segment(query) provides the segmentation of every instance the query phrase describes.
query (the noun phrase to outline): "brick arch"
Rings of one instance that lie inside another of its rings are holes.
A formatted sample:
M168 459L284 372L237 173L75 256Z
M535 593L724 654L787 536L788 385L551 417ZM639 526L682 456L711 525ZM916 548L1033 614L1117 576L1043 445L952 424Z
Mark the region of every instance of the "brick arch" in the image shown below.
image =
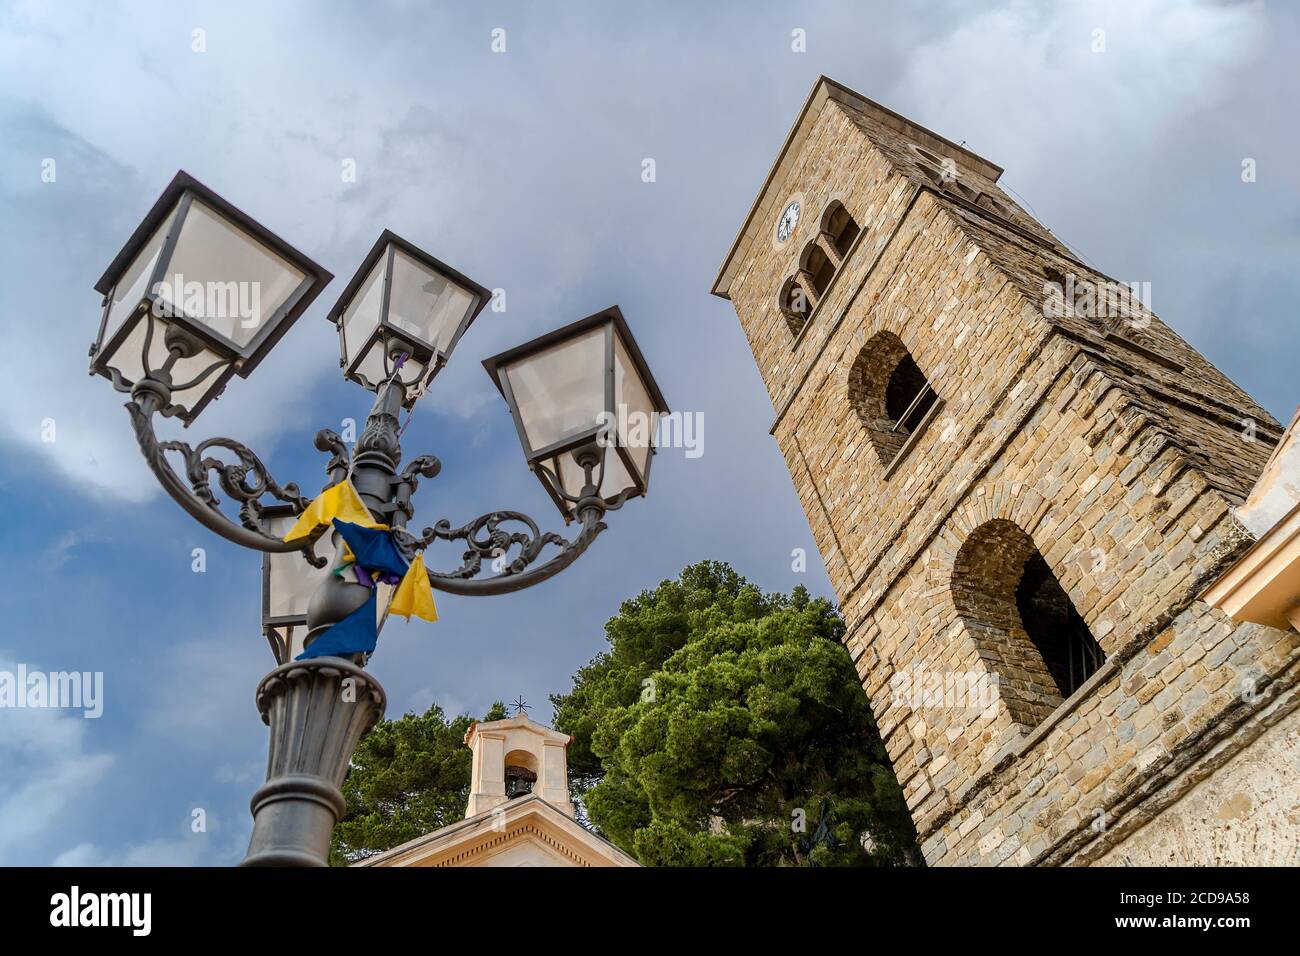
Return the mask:
M999 693L1012 719L1030 729L1042 722L1106 659L1066 591L1028 533L1012 519L993 518L978 525L964 538L952 562L949 589L957 616L976 645L977 653L999 677Z
M841 198L833 198L827 204L819 220L819 229L829 249L833 253L837 266L844 260L860 233L861 228L847 208Z
M847 388L849 402L867 431L872 445L883 465L891 463L908 439L910 432L906 427L896 428L898 418L914 392L915 382L926 383L924 374L901 339L893 332L879 331L863 345L849 370Z
M778 295L778 307L787 324L791 335L798 336L806 324L812 308L812 303L807 291L800 282L798 276L792 275L785 280Z
M819 301L828 288L836 270L836 261L830 257L815 236L804 247L799 260L799 273L815 301Z
M926 581L933 590L946 590L951 587L953 568L958 551L973 531L986 522L1001 519L1014 523L1032 538L1039 534L1042 523L1049 520L1056 503L1043 497L1030 483L1015 482L994 482L980 488L966 498L949 517L926 554Z

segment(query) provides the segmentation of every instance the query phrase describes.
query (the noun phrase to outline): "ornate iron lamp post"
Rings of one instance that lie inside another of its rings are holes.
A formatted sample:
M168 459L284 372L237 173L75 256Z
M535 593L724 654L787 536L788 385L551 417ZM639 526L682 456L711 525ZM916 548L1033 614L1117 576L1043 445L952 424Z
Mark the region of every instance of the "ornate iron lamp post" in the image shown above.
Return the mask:
M158 439L156 416L179 417L188 427L234 376L246 377L333 276L185 173L179 172L95 287L104 295L104 311L90 368L131 397L126 406L144 459L169 495L203 525L230 541L264 552L263 627L279 663L256 688L257 707L271 730L267 781L252 798L254 828L245 865L326 865L331 830L345 809L340 788L357 740L384 715L385 691L363 667L365 654L294 659L370 599L370 589L327 570L339 564L345 549L337 531L326 529L287 543L284 530L310 505L295 483L278 484L252 449L230 438L210 438L196 445ZM617 307L485 361L518 427L529 466L540 478L565 520L580 524L571 540L546 531L521 511L494 511L457 527L443 519L417 534L406 527L415 514L411 499L421 479L434 479L442 467L433 455L420 455L401 467L399 412L419 399L486 302L488 290L385 230L328 316L338 329L345 377L377 393L367 421L352 449L330 428L317 432L314 447L327 454L325 490L349 480L376 522L389 526L393 543L407 560L435 540L463 542L463 564L449 571L427 571L431 588L460 595L501 595L545 581L573 563L605 528L604 515L646 491L655 421L668 409ZM222 510L219 492L238 504L237 521ZM389 594L376 610L382 620Z

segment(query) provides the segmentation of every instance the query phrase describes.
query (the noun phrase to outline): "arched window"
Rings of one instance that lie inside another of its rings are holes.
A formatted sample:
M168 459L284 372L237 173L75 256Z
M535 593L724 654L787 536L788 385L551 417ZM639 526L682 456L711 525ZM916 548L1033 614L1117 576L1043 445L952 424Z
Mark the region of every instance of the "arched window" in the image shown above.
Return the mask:
M812 240L805 249L800 259L800 271L809 285L813 296L819 300L825 293L835 272L835 264L816 240Z
M537 779L537 758L527 751L515 750L507 754L504 761L505 796L509 799L526 796L532 792Z
M822 217L821 230L827 242L841 261L845 258L860 233L860 228L841 201L835 200L829 204Z
M981 192L976 203L1005 219L1011 219L1012 215L1010 209L1002 202L986 192Z
M979 190L973 188L963 183L957 178L946 184L950 192L954 192L972 204L977 204L981 194Z
M962 545L955 560L951 593L957 610L977 644L979 656L990 664L999 677L999 692L1013 720L1032 729L1079 689L1105 661L1105 653L1029 536L1013 522L997 518L976 528Z
M892 429L909 435L918 422L923 419L936 399L936 395L911 355L903 356L891 373L886 386L885 395L886 415L893 422Z
M950 159L946 160L929 150L915 144L910 144L912 150L916 157L916 167L936 186L941 187L955 179L957 170L954 162Z
M778 300L779 307L792 334L796 336L801 332L807 321L814 304L796 276L790 276L783 285Z
M890 465L928 421L938 397L902 341L892 332L879 332L867 342L860 351L850 371L848 386L849 398L865 427L882 464Z
M943 162L942 158L930 150L916 144L910 144L912 150L925 161L933 166L939 167Z

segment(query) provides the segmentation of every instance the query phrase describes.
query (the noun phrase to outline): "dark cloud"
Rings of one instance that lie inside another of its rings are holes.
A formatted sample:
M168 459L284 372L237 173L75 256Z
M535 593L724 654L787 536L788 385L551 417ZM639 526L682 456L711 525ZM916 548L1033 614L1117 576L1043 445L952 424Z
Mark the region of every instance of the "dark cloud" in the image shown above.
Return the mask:
M10 356L0 388L1 479L25 514L25 541L0 566L14 574L89 523L100 540L37 572L35 588L59 589L72 567L87 598L53 606L9 600L15 630L0 652L22 661L40 644L72 666L94 659L124 693L85 738L91 752L129 754L84 801L111 792L118 811L47 826L5 847L6 862L140 859L156 846L169 859L226 859L238 837L223 836L220 851L177 847L174 824L199 794L235 829L250 786L228 770L265 738L252 708L253 675L271 662L257 629L257 557L214 540L158 495L138 461L117 395L85 376L85 352L99 315L91 284L176 168L187 168L340 276L251 379L237 382L194 426L195 438L230 432L264 450L278 475L312 485L323 462L309 446L315 428L365 416L368 396L339 380L325 311L381 228L390 227L489 286L507 289L507 312L484 313L406 432L407 454L438 453L445 472L420 492L418 523L459 522L496 507L518 508L559 524L524 463L503 406L477 364L482 357L616 302L622 306L673 408L705 416L704 457L667 449L656 462L651 496L615 513L591 553L555 581L504 599L439 599L439 624L389 624L373 665L396 713L441 699L480 714L495 697L542 702L602 645L602 625L624 599L702 558L727 559L766 588L830 590L769 427L773 414L730 306L706 291L812 81L823 72L987 155L1050 227L1119 279L1152 281L1155 310L1284 418L1296 396L1282 362L1296 330L1297 167L1295 15L1256 4L1114 4L873 5L836 3L474 5L384 4L99 4L78 9L9 7L0 26L0 198L7 216L0 259L0 317ZM196 729L216 722L230 727L224 752ZM209 574L189 573L191 547L209 548ZM41 158L58 158L58 184L40 183ZM793 548L813 554L808 574L790 572ZM1240 160L1258 158L1259 182L1240 182ZM58 420L57 444L39 443L40 420ZM791 30L806 30L807 53L791 52ZM491 52L491 30L505 28L507 52ZM643 159L656 160L657 182L640 181ZM214 653L232 657L230 667L197 666ZM357 183L342 182L343 161L356 161ZM207 53L191 53L194 29L203 29ZM1089 48L1097 28L1106 30L1106 53Z

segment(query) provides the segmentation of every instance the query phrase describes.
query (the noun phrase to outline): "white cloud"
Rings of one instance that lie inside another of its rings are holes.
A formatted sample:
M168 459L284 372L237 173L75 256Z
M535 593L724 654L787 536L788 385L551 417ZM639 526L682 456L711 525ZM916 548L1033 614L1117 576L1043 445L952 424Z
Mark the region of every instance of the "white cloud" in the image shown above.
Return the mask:
M50 864L57 867L190 867L228 864L239 857L231 854L237 851L230 845L216 840L209 833L198 833L185 837L168 839L162 838L113 849L106 849L95 843L84 842L58 854Z
M57 570L63 567L74 555L75 550L82 544L104 540L102 536L88 534L78 529L71 529L62 533L59 537L49 544L39 558L39 564L44 568L50 570Z
M173 744L197 752L230 750L243 757L247 753L248 731L261 725L254 708L254 690L262 675L274 665L270 652L255 634L220 637L172 646L159 654L154 694L143 710L144 729ZM264 652L260 665L255 650ZM249 648L239 648L239 642L249 643Z
M1142 251L1180 239L1158 181L1182 178L1193 188L1207 170L1183 167L1210 149L1202 129L1189 135L1188 126L1197 116L1222 116L1225 105L1241 98L1244 73L1257 66L1269 30L1264 8L1257 3L1223 4L1200 0L1183 3L1119 0L1034 4L1015 0L972 15L949 32L917 46L896 86L896 108L1008 169L1002 182L1069 245L1107 272L1151 266ZM1229 167L1214 192L1226 197L1233 188L1235 169ZM1104 31L1104 52L1094 52L1095 31ZM1141 229L1125 228L1120 217L1127 217Z
M898 84L902 110L913 109L927 124L954 139L969 138L975 151L994 157L1013 153L1021 157L1020 174L1032 173L1023 163L1030 159L1046 170L1091 163L1110 155L1115 166L1132 162L1131 149L1158 143L1163 131L1190 113L1216 108L1232 95L1231 74L1247 66L1266 36L1263 9L1257 4L1138 2L1123 0L1037 4L1017 0L971 16L945 35L916 47ZM1104 31L1105 52L1093 52L1095 30Z
M55 825L65 824L64 817L101 781L114 762L113 754L93 752L88 736L96 721L83 718L80 710L0 708L0 765L6 769L0 777L0 860L16 849L42 840ZM15 674L17 667L10 655L0 655L0 669ZM29 673L40 669L36 664L28 662Z
M250 380L236 379L189 431L164 421L166 435L195 443L213 434L231 434L267 459L284 430L292 427L304 448L324 422L310 421L306 405L312 387L337 374L337 336L320 318L346 280L351 255L366 248L388 221L400 190L416 188L431 207L448 188L445 165L458 161L458 147L443 134L426 89L409 89L401 103L362 81L323 92L326 77L313 64L321 51L301 36L302 18L286 5L259 11L260 29L250 31L239 12L208 8L201 15L168 6L113 16L103 6L76 15L30 3L0 15L0 84L11 97L0 103L0 199L29 229L7 230L0 247L17 280L0 290L0 328L10 355L22 354L0 381L0 437L41 456L88 492L139 502L158 495L157 483L140 459L122 403L107 381L84 375L86 349L99 322L99 299L89 288L178 167L183 167L340 275ZM291 105L313 95L338 98L329 119ZM339 174L343 157L358 161L359 184L349 190ZM40 157L57 160L57 181L40 182ZM191 30L207 30L207 53L191 52ZM266 96L267 64L276 63L276 96ZM46 421L55 424L55 441L42 440ZM359 415L369 402L357 391Z

